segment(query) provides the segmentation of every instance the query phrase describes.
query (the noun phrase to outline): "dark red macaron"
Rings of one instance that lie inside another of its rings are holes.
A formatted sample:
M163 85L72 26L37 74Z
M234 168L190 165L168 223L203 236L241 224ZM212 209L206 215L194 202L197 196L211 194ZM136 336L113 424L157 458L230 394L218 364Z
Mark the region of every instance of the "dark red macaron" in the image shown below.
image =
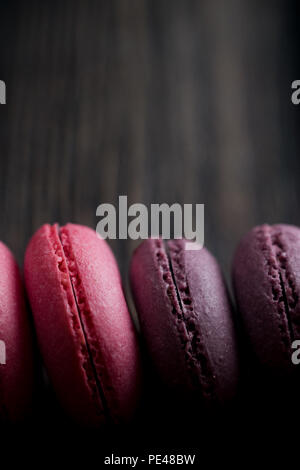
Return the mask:
M141 369L137 338L124 296L119 271L114 257L107 243L92 229L78 225L68 224L64 227L45 225L38 230L32 238L27 248L25 258L25 281L33 313L38 339L45 365L54 388L65 410L80 424L96 426L109 422L121 422L130 420L138 405L140 391Z
M15 260L11 252L4 244L0 242L0 339L1 343L0 372L0 421L12 423L23 420L31 413L33 401L34 377L33 354L33 346L29 318L26 310L24 292L19 270Z
M279 224L274 226L264 225L253 228L241 241L237 249L233 263L233 282L238 308L255 357L264 370L276 375L292 376L296 369L292 361L292 344L294 339L300 339L300 228L289 225Z
M231 308L223 278L215 258L204 248L196 250L186 250L186 240L174 240L150 239L143 242L134 253L131 264L130 276L133 295L147 349L161 380L168 389L186 397L202 399L206 402L225 402L235 395L238 379L238 354Z

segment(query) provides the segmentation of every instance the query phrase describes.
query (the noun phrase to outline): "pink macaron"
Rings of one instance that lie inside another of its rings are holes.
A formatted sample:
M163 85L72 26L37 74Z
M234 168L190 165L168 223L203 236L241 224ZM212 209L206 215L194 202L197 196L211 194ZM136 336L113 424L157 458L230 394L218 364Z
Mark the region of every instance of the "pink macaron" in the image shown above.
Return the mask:
M139 401L141 374L140 356L136 334L124 297L120 275L115 259L107 243L93 230L87 227L70 224L60 228L57 224L53 226L44 225L33 236L26 250L24 267L26 287L32 309L39 343L46 368L54 389L61 403L70 416L80 424L96 426L109 422L126 422L133 416Z
M33 387L34 382L33 351L32 338L29 320L25 305L24 292L18 267L14 258L11 252L4 244L0 242L0 348L1 352L0 357L0 421L11 423L23 420L30 413L32 405Z

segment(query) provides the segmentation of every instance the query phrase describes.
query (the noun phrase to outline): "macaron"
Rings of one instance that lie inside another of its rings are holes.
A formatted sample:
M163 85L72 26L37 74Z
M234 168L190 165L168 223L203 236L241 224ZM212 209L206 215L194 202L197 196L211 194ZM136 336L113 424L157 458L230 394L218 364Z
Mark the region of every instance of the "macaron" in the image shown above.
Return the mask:
M232 271L234 289L238 308L246 334L250 343L253 359L264 371L276 376L292 376L297 368L292 362L292 344L295 339L300 338L300 229L294 226L281 224L275 225L269 225L265 224L254 228L243 237L235 253Z
M22 421L31 413L32 409L34 382L33 351L32 335L28 313L26 310L24 291L18 266L11 251L0 241L0 422L11 423Z
M235 396L238 383L238 351L231 306L224 280L217 262L207 249L186 250L186 240L177 240L147 239L137 248L132 257L130 272L132 292L140 322L142 335L148 355L164 389L170 392L170 396L183 397L187 403L190 399L192 403L196 402L208 404L229 402Z
M108 245L94 230L80 225L68 224L63 227L56 225L43 225L31 239L26 250L24 268L26 286L33 314L37 335L45 366L54 390L64 409L74 421L85 426L100 426L106 423L117 423L130 421L138 405L141 381L141 369L139 348L135 329L124 297L120 275L115 259Z

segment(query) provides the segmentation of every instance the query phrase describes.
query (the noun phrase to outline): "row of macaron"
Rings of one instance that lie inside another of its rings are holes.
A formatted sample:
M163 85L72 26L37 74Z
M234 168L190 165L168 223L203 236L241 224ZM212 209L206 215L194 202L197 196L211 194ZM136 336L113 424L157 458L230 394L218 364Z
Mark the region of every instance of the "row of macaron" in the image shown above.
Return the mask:
M235 316L221 270L214 256L205 248L197 250L185 250L185 240L148 239L141 243L132 256L130 271L130 282L141 331L137 333L124 296L121 279L115 258L107 243L93 229L71 223L61 227L57 224L42 226L31 239L26 250L24 264L25 291L19 271L11 251L0 242L0 341L5 347L5 359L0 366L0 420L16 422L32 411L35 378L33 336L31 329L33 323L44 365L57 398L70 418L83 425L98 426L108 422L128 422L134 416L141 400L145 378L145 367L141 350L145 351L161 386L188 401L198 402L204 405L215 403L222 404L229 402L237 393L241 368ZM256 226L242 239L235 253L232 272L238 319L249 341L253 357L266 372L286 378L295 375L295 366L291 363L292 341L300 336L300 229L292 225Z

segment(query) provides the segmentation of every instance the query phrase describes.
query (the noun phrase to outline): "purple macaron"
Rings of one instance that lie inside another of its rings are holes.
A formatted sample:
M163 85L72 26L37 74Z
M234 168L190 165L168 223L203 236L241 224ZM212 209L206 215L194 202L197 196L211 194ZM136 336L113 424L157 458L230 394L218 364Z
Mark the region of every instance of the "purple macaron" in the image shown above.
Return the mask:
M203 398L206 403L213 402L223 403L235 395L238 379L238 356L231 307L224 281L218 265L214 257L204 248L190 251L185 249L186 240L176 240L148 239L137 248L133 255L130 274L133 295L139 318L143 337L149 354L161 380L167 388L186 397Z
M300 289L300 229L294 226L282 225L264 225L253 228L242 240L237 249L233 264L233 283L239 312L241 316L255 356L258 362L264 370L274 374L287 377L295 371L295 367L292 362L292 344L295 339L300 339L300 305L299 301Z

